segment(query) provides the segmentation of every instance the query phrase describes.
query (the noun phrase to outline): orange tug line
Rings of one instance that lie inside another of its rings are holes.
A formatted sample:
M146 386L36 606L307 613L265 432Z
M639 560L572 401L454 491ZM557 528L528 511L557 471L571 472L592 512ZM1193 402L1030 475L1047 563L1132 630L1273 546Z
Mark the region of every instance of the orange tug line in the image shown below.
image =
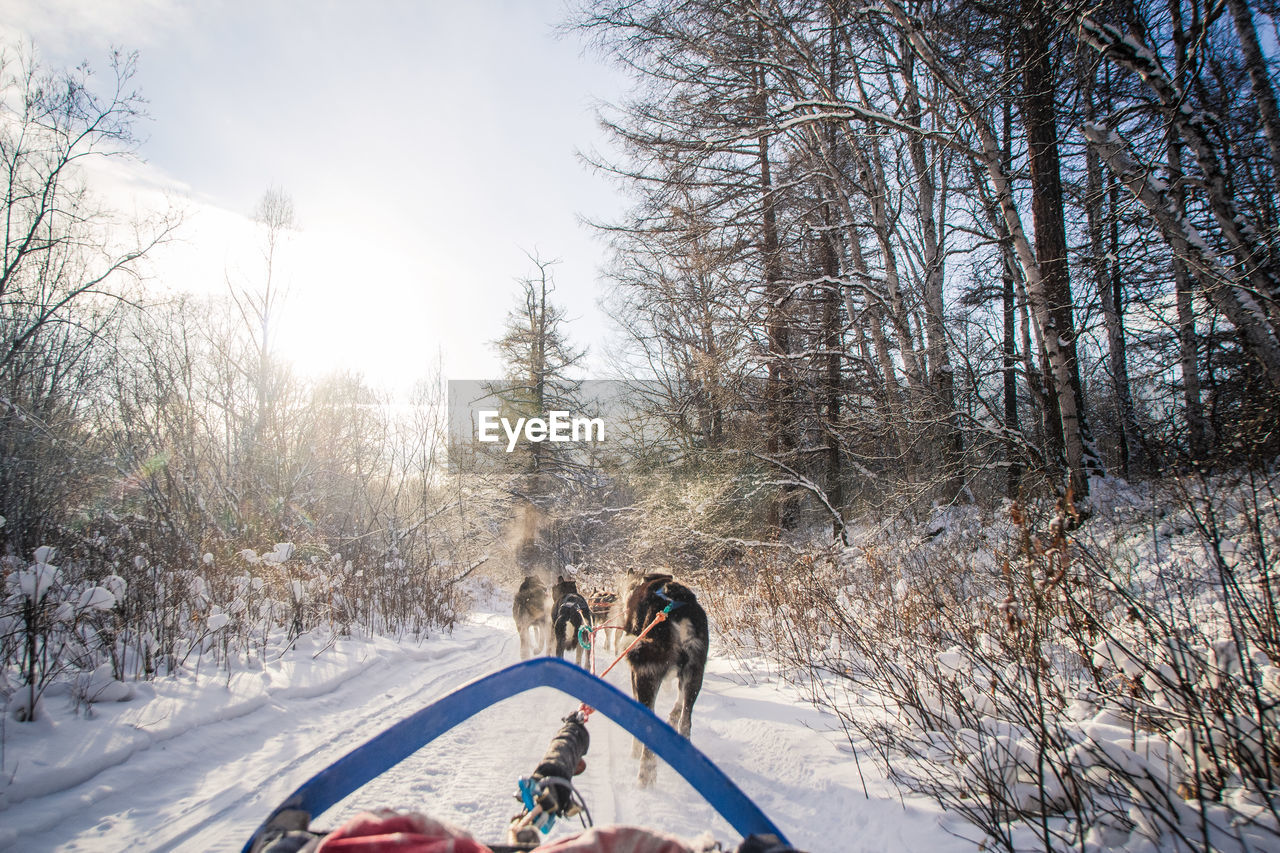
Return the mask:
M599 676L602 679L658 624L666 620L668 615L667 610L659 612L636 638ZM596 632L605 628L619 628L623 626L603 625L592 630L593 639L590 660L593 675L595 664L594 637ZM595 710L586 704L582 703L579 709L583 716L584 723Z

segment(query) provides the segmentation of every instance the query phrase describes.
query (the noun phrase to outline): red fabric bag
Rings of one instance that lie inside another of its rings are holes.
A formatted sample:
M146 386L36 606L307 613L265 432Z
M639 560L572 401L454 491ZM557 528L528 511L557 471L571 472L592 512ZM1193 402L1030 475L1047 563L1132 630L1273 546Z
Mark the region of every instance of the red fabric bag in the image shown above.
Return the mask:
M490 848L476 841L464 832L446 824L416 813L400 814L387 810L376 812L364 812L349 820L322 840L317 849L317 853L491 853Z
M359 814L325 837L316 849L316 853L493 853L490 849L455 827L420 814L401 814L387 810ZM547 843L531 853L694 853L687 845L675 837L643 828L627 826L610 826L602 828L592 828L579 834Z

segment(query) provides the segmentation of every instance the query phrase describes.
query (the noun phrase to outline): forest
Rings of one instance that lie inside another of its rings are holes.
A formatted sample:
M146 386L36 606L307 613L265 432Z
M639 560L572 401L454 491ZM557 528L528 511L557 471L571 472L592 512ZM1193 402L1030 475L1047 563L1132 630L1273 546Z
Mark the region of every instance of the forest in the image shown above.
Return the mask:
M14 722L38 719L44 691L63 682L86 710L106 683L160 678L193 666L251 669L273 643L320 630L421 639L467 618L470 583L483 576L514 589L520 575L569 567L601 587L630 567L667 568L699 586L726 654L763 653L840 721L852 747L902 788L963 817L989 849L1261 849L1280 842L1280 565L1280 433L1280 8L1269 0L1127 2L818 0L598 0L575 4L560 29L625 71L632 89L598 113L611 144L583 161L628 200L623 217L590 222L609 250L598 288L616 335L606 380L627 391L636 430L602 449L524 443L515 454L469 444L450 431L445 377L429 368L406 407L355 373L304 380L273 346L281 297L274 257L296 222L290 194L272 187L255 209L261 265L220 296L158 295L145 273L148 256L182 229L177 215L131 218L96 195L86 164L145 153L135 54L117 53L105 68L50 68L14 45L4 51L0 129L4 237L0 287L0 557L7 584L0 616L0 693ZM555 262L535 254L516 284L492 388L524 415L587 410L583 351L555 287Z

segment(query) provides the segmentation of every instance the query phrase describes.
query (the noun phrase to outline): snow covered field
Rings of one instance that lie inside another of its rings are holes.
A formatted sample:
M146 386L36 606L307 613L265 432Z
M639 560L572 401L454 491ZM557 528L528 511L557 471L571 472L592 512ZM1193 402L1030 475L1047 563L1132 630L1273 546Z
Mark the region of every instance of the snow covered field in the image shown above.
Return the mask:
M69 694L45 696L46 719L30 725L5 723L0 848L25 851L237 850L271 809L309 776L388 726L462 684L519 660L509 607L498 597L481 606L451 635L435 636L419 645L377 640L339 640L329 646L306 637L263 671L190 675L137 685L130 701L97 704L90 719L74 712ZM725 659L714 646L704 688L694 712L693 740L770 816L798 847L816 853L874 850L973 850L951 832L962 831L928 803L903 803L867 760L861 762L868 794L843 734L832 733L835 720L811 708L798 693L755 663ZM512 813L516 778L532 771L574 700L552 689L539 689L501 703L449 732L330 811L317 825L330 827L361 808L383 806L424 811L461 825L483 840L498 841ZM737 843L736 834L672 771L663 766L656 789L637 789L629 735L599 714L591 721L592 744L579 787L597 823L635 823L691 837L709 829L720 841ZM622 665L608 679L625 690L629 676ZM658 698L662 717L675 699L670 687ZM574 822L561 824L556 833L573 830Z

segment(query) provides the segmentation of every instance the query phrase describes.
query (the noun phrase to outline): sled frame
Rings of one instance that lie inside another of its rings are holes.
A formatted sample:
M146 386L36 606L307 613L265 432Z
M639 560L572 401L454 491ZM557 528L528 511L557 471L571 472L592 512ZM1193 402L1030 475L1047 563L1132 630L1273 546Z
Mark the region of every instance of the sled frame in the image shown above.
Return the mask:
M558 657L541 657L517 663L467 684L395 724L312 776L284 800L255 831L241 852L247 853L275 816L285 810L302 810L312 819L460 723L503 700L538 687L553 687L599 711L646 745L685 779L743 838L752 834L773 834L786 845L785 836L740 788L694 745L646 707L607 682Z

